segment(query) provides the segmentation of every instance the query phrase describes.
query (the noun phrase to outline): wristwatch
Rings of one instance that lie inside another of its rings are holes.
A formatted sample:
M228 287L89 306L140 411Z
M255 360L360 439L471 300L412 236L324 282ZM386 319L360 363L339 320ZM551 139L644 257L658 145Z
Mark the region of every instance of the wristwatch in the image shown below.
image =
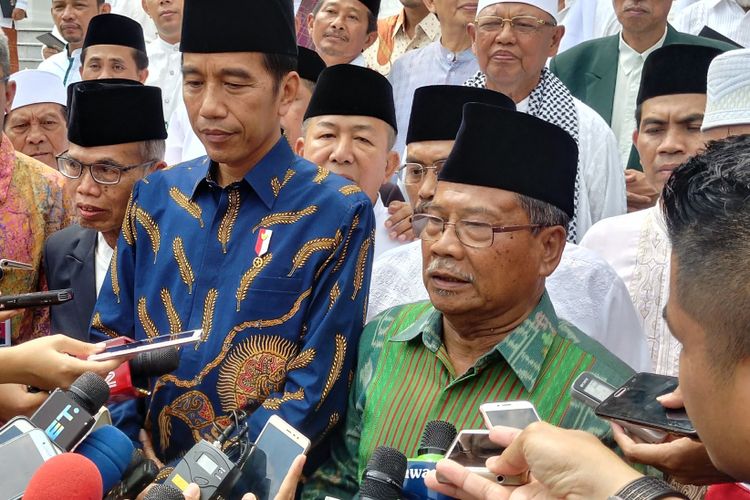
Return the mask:
M673 489L669 484L662 480L654 477L646 476L637 479L629 483L607 500L657 500L672 497L690 500L687 496Z

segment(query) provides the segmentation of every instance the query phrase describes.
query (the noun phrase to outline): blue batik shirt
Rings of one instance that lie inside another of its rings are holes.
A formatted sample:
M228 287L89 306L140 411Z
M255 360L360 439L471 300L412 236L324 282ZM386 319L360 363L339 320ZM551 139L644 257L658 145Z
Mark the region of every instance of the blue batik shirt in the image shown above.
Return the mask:
M254 439L271 414L276 413L316 443L341 419L346 407L347 387L356 357L356 347L364 322L373 247L373 208L368 198L347 180L294 155L283 137L243 179L223 188L214 182L216 166L205 156L153 174L135 184L115 253L92 317L92 342L123 334L137 339L202 327L204 335L198 345L183 346L178 370L151 381L152 396L146 403L146 415L139 415L134 404L123 403L117 412L120 426L131 434L144 424L150 428L157 455L168 461L179 457L201 438L215 439L234 408L252 409L249 437Z

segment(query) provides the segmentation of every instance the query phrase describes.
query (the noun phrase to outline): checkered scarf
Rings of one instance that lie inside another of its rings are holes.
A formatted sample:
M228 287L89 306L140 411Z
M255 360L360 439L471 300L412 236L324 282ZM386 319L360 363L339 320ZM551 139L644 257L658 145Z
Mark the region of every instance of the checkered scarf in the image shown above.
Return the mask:
M579 143L579 125L578 114L572 94L558 78L545 67L542 71L539 84L533 89L529 96L528 114L558 126L570 134L578 146ZM568 229L568 241L577 242L577 214L578 210L581 167L579 155L574 194L574 214L570 221ZM486 76L480 71L473 77L466 81L464 85L471 87L486 88Z

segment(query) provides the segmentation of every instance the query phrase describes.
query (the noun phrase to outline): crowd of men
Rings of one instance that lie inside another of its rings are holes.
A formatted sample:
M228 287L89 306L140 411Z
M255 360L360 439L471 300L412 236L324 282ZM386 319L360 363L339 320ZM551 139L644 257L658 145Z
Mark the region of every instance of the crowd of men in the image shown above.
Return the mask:
M373 449L384 444L415 457L425 423L440 418L463 430L483 427L479 403L510 400L531 400L543 421L522 431L496 427L490 437L508 449L487 465L497 475L531 471L534 479L515 494L586 498L735 498L749 479L750 331L748 272L750 217L750 82L750 2L744 0L515 0L402 0L398 15L379 18L380 0L144 0L137 10L99 0L51 0L51 18L66 47L33 69L11 70L12 43L0 39L0 127L0 257L28 265L0 271L0 291L3 295L72 288L75 300L48 308L0 311L1 358L0 420L33 413L47 395L27 388L65 386L82 370L106 373L112 366L62 357L98 352L101 342L121 335L139 340L201 327L200 342L182 349L176 371L151 380L148 399L110 405L115 424L165 465L173 465L198 441L220 435L236 409L247 411L250 441L277 414L314 443L296 494L304 498L353 498ZM662 403L686 409L701 439L675 438L659 445L641 443L570 396L570 384L585 370L618 387L638 371L679 376L680 388ZM428 477L429 487L458 498L506 498L512 491L446 460L437 467L448 483Z

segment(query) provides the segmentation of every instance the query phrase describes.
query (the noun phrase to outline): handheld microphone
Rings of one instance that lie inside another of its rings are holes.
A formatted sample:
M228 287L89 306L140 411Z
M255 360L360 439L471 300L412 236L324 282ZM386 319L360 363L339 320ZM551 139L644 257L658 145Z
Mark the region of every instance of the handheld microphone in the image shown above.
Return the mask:
M148 396L149 392L143 388L148 386L148 378L161 376L174 371L179 367L180 358L179 351L174 347L141 353L129 362L123 363L113 371L107 374L106 381L110 389L109 403L117 403L136 398Z
M98 429L90 434L76 447L76 452L90 459L97 467L102 478L104 491L109 491L122 479L130 462L130 458L134 450L133 444L127 436L114 426L108 425Z
M23 500L43 500L65 498L80 500L101 500L103 492L102 481L95 464L84 456L72 453L64 453L46 461L35 473L32 477L23 496Z
M139 450L135 450L132 456L131 461L126 471L123 475L123 480L119 483L107 493L105 500L122 500L135 498L142 492L156 479L159 473L159 469L153 461L145 458Z
M170 485L164 484L158 484L151 489L145 497L145 500L183 500L185 498L180 490Z
M452 498L429 489L424 485L424 480L428 472L435 469L436 463L443 458L457 435L457 431L453 424L438 419L427 423L422 435L417 457L409 458L407 462L407 468L403 488L404 498L408 500L446 500Z
M407 465L407 459L401 452L395 449L379 445L374 451L365 469L359 491L360 500L401 500L402 485Z
M45 432L56 445L65 451L71 451L95 423L94 416L107 400L109 396L109 388L105 380L92 372L86 372L77 378L67 391L58 388L52 392L45 402L40 406L30 419L32 423Z

